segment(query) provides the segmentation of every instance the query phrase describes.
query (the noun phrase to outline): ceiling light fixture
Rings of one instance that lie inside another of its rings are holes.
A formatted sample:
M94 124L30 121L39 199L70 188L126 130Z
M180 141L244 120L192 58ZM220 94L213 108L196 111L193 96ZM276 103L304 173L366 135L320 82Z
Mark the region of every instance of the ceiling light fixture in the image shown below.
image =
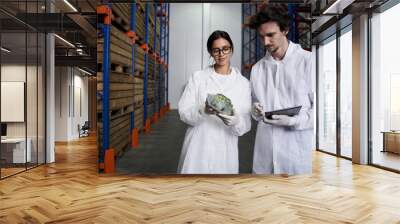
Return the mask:
M348 7L348 6L354 2L354 0L337 0L327 8L322 14L326 15L327 14L342 14L344 9Z
M322 14L327 14L331 12L333 8L334 10L335 6L336 8L337 6L340 1L341 0L337 0L325 10L324 11Z
M10 53L12 51L6 48L2 47L0 48L2 52L3 51L7 53Z
M63 0L65 4L67 4L73 11L78 12L78 10L67 0Z
M68 45L74 48L75 48L75 45L74 45L65 39L60 36L56 34L54 34L55 36L56 37Z
M84 73L90 76L93 74L89 72L78 67L78 71L79 70Z
M78 54L79 55L83 55L83 50L79 48L77 48L76 51Z

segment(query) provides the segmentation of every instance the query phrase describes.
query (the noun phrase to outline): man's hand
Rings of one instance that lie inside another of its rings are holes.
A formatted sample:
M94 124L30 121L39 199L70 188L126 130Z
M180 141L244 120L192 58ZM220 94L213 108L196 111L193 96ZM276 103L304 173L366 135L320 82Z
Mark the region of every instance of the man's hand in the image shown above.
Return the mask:
M264 115L264 113L263 106L258 102L254 103L253 102L253 106L251 112L254 118L257 118L265 116Z
M265 117L263 118L263 122L268 124L280 126L286 126L288 127L293 126L297 124L297 116L293 116L293 117L285 115L272 115L272 119L269 119Z

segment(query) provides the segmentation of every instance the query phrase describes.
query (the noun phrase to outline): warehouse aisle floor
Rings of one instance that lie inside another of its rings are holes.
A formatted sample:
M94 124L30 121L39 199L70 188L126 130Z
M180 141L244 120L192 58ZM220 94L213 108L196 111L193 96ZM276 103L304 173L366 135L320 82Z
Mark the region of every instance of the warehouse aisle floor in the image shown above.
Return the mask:
M178 165L181 150L187 126L179 119L178 111L174 110L168 113L155 124L151 126L151 131L147 134L141 134L139 138L140 145L137 149L128 150L117 162L117 171L124 173L153 173L157 174L176 173ZM253 131L239 138L239 155L240 173L251 173L252 169L253 145L255 134L255 127L253 124Z

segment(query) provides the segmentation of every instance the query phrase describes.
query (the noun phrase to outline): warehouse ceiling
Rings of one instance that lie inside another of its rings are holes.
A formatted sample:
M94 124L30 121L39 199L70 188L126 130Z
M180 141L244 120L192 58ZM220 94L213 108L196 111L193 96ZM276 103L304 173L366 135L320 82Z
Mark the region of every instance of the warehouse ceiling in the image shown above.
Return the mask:
M51 10L46 8L45 1L36 1L0 0L0 27L2 31L2 38L7 38L7 42L2 41L2 44L13 50L8 56L14 59L20 58L19 60L25 61L25 50L21 51L27 46L27 52L28 58L32 54L37 51L35 44L25 44L25 35L20 34L27 32L27 42L31 41L32 38L30 32L35 33L56 33L55 44L56 66L77 66L87 70L92 73L96 72L97 56L96 52L97 26L96 6L98 1L94 0L70 0L66 1L60 0L51 0L52 13L45 13Z
M341 29L350 24L351 24L353 18L365 13L369 11L373 11L389 1L390 0L353 0L350 4L338 9L339 13L326 13L327 9L332 5L334 1L330 4L321 7L320 1L312 1L312 16L313 20L312 29L313 43L316 44L330 36L335 33L337 28Z

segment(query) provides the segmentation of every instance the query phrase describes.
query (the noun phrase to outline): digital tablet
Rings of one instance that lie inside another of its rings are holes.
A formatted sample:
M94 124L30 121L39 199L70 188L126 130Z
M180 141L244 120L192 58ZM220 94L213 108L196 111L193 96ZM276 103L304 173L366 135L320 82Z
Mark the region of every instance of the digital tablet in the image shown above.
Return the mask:
M272 119L272 115L284 115L293 116L297 115L302 107L303 106L298 106L294 107L288 108L272 111L268 112L265 112L265 117L269 119Z

